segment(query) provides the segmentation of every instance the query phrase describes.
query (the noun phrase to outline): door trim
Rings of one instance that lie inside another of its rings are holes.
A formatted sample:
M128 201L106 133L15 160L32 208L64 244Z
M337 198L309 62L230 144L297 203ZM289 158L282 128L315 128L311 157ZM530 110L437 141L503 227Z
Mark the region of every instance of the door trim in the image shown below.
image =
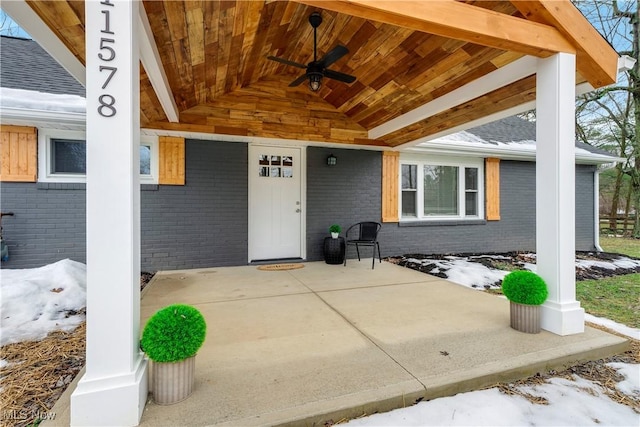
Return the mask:
M252 186L252 178L251 173L256 171L251 166L251 157L252 147L258 147L271 148L269 147L288 149L298 149L300 153L300 201L301 205L300 232L300 256L305 261L307 257L306 232L307 187L307 147L302 145L295 145L284 143L280 144L276 144L253 143L249 142L247 151L248 171L247 170L248 200L247 223L248 229L247 252L247 264L253 263L251 249L252 233L251 214L253 206L252 195L255 190Z

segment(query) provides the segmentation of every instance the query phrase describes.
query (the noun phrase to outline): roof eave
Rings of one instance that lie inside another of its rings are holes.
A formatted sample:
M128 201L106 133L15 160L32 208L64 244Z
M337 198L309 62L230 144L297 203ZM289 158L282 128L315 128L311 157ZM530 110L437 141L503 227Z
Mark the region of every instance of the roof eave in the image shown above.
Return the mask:
M536 148L530 145L521 147L505 146L494 146L470 144L450 141L445 143L431 142L425 142L417 146L405 149L404 152L432 154L461 155L492 157L504 160L529 161L536 161ZM586 152L580 149L576 149L575 159L577 164L586 164L597 165L624 161L624 159L618 157Z

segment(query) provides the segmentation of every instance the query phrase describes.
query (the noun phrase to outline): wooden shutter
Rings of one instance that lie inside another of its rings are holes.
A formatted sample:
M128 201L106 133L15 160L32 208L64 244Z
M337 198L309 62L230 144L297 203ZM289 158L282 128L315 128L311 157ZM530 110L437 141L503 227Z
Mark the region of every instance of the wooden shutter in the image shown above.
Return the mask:
M29 127L6 125L0 127L0 181L11 182L37 182L37 129L33 127Z
M485 162L485 171L486 181L485 185L486 201L486 219L490 221L500 220L500 160L496 158L487 158Z
M166 185L185 185L185 140L181 137L173 137L161 136L159 139L159 184Z
M398 206L399 180L399 152L391 151L384 151L382 158L382 222L399 222Z

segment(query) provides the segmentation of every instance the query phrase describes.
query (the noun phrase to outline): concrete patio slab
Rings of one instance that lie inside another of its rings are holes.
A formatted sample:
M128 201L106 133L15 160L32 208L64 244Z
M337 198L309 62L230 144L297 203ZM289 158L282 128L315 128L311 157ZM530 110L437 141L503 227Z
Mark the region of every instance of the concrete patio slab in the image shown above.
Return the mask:
M247 298L254 298L311 292L301 282L291 275L289 271L265 271L259 270L255 267L224 267L193 270L184 270L164 272L158 272L153 279L155 285L149 288L145 293L146 297L142 299L141 306L156 305L165 305L177 303L193 304L208 302L226 301Z
M535 335L523 334L510 329L508 301L454 284L438 278L388 263L377 264L373 271L369 261L347 263L347 267L305 262L305 268L288 271L260 271L254 266L159 273L145 289L141 305L142 324L156 310L168 304L179 302L192 304L199 308L208 321L207 339L196 360L196 388L190 399L175 405L159 406L149 400L141 421L142 426L187 426L322 425L327 422L410 405L419 399L429 399L519 378L541 371L560 368L582 360L599 358L626 350L627 340L588 327L584 334L562 337L546 332ZM53 410L60 416L54 421L42 425L68 425L68 390Z
M350 260L346 266L340 265L328 265L324 263L307 263L303 269L291 270L290 274L302 282L307 287L315 292L340 289L363 288L410 283L421 283L440 280L439 278L408 269L387 268L389 264L376 262L375 270L371 268L371 258L360 261Z
M208 321L209 329L206 342L197 358L198 385L196 393L177 411L169 411L152 403L148 405L142 425L180 425L188 415L189 425L204 425L279 411L319 401L325 401L347 395L365 394L359 404L366 403L368 394L384 387L390 387L394 393L409 394L423 391L422 385L328 306L312 294L305 294L241 300L208 304L196 304Z
M489 385L499 381L506 381L527 376L571 362L588 359L598 355L597 348L615 346L622 340L616 337L588 327L583 334L562 337L545 331L538 334L525 334L509 328L509 304L507 300L460 286L453 286L445 280L420 284L404 284L396 286L345 290L318 293L321 298L340 313L386 353L413 374L426 388L425 398L429 399Z

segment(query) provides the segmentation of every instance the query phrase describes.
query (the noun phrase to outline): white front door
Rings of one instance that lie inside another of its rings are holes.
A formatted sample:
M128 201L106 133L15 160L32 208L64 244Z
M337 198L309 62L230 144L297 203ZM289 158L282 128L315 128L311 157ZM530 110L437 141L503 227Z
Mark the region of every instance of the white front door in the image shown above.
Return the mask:
M249 261L272 259L300 258L302 254L302 227L301 148L292 148L249 145L249 176Z

